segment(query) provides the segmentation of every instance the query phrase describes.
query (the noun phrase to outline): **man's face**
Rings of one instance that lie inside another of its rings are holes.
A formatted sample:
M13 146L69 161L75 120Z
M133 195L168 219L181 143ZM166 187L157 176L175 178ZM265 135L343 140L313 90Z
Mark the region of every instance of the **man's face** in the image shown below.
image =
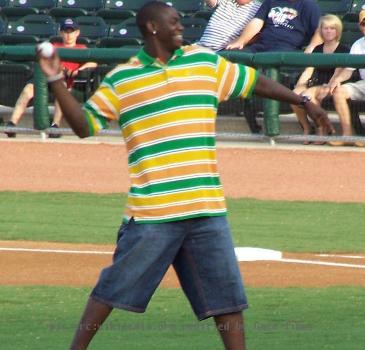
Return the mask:
M76 44L77 39L80 33L80 32L77 28L76 30L72 28L68 28L60 32L61 36L62 36L63 42L66 46L75 46Z
M156 38L161 42L162 46L169 50L173 51L177 49L182 45L183 41L183 27L180 21L180 16L174 8L167 8L162 11L158 19L155 23L156 25Z

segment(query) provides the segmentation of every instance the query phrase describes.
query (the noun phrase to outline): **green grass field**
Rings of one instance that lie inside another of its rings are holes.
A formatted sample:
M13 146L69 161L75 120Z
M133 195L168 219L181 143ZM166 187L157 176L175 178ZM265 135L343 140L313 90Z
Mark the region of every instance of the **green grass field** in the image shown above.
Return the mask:
M339 286L328 288L247 288L251 308L245 312L248 348L277 350L360 349L364 348L365 310L365 294L363 288ZM365 211L365 204L352 204L264 201L242 199L228 201L230 212L229 217L236 246L253 246L295 252L364 252L362 228ZM125 196L69 193L48 193L0 192L0 240L28 240L95 243L114 243L116 233L125 204ZM90 288L32 287L0 286L0 349L5 350L46 350L67 349L89 292ZM159 350L176 349L223 349L211 320L197 322L181 290L159 289L151 302L148 312L144 315L115 311L93 342L90 349L108 350L113 349L154 349Z
M247 343L249 349L294 350L344 349L348 350L363 349L365 317L365 295L360 288L308 289L290 288L286 289L256 288L249 288L250 309L245 312L246 321ZM145 314L134 314L115 310L100 333L95 338L90 349L107 350L115 349L140 350L164 350L223 349L211 319L197 323L181 291L172 289L159 289ZM76 288L36 287L23 287L19 288L2 286L0 290L1 319L0 324L1 350L27 349L48 350L67 349L70 342L89 290Z
M365 204L316 202L302 202L262 201L250 199L228 199L229 215L235 245L268 248L294 252L364 252L363 239L363 219L365 215ZM107 195L67 193L0 192L0 240L32 240L70 242L105 243L114 243L117 230L123 213L126 197L122 195Z

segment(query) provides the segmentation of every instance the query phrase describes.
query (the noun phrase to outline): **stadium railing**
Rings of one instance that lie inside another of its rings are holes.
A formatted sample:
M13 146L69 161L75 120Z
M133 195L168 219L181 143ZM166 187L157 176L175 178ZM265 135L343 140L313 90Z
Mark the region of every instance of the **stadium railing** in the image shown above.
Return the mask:
M297 52L279 53L260 53L254 54L231 51L224 51L220 53L225 57L234 62L238 62L259 68L265 69L267 75L274 80L279 80L279 67L348 67L361 68L365 67L365 55L331 54L332 55L314 54L309 55ZM92 49L75 50L59 49L59 53L62 59L67 60L83 62L92 61L102 64L109 64L110 65L126 61L140 49L138 48L90 48ZM36 90L34 104L34 127L38 130L43 130L49 128L48 101L48 91L46 82L37 64L35 64L35 84ZM280 135L280 122L279 118L280 106L280 102L269 99L264 99L264 111L265 135L274 139ZM14 47L10 46L0 46L0 60L21 61L31 61L35 59L34 46L18 46Z

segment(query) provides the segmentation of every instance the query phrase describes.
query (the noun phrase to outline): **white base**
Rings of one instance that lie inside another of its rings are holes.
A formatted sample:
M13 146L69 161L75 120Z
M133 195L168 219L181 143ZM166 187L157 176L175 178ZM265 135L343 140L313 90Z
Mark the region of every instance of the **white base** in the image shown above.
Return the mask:
M235 250L236 256L238 261L248 261L269 260L278 260L282 259L282 252L273 250L260 248L242 247L236 247Z

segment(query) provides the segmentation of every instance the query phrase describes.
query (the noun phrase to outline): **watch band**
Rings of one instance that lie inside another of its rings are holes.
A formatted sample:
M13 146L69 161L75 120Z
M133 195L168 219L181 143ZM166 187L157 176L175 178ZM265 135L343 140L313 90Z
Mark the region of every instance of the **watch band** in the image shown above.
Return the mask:
M47 77L47 82L50 83L60 80L64 79L64 74L65 73L61 72L57 74L56 75Z
M301 101L299 102L299 106L300 105L304 107L306 103L311 101L311 98L309 96L305 95L300 95L301 97Z

